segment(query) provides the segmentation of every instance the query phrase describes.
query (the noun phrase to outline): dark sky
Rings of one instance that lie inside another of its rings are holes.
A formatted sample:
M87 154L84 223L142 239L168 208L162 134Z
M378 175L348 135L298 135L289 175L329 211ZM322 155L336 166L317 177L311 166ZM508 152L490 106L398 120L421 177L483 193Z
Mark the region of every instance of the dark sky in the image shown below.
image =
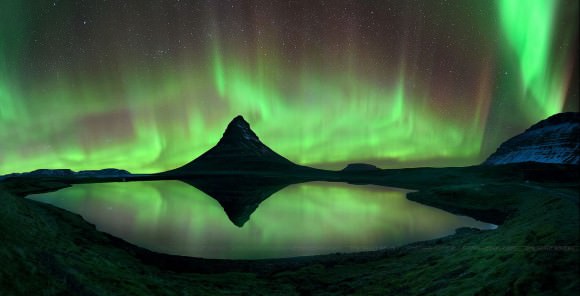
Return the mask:
M0 173L46 168L94 169L114 166L144 173L172 168L193 159L216 143L228 122L237 114L243 115L266 144L297 163L335 168L349 162L364 161L385 167L404 166L472 164L482 161L498 144L537 121L559 112L577 110L578 1L509 0L493 1L141 1L57 1L3 1L0 5L0 156Z

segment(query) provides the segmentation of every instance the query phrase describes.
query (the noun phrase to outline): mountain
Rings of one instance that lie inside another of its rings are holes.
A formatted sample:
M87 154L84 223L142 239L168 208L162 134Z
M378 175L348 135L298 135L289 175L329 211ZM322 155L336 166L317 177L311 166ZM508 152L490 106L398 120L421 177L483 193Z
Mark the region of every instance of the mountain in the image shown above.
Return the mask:
M567 112L554 115L533 125L522 133L508 140L500 145L496 152L489 156L483 164L495 165L511 163L532 162L570 164L580 165L580 113L576 112Z
M380 168L370 164L360 163L351 163L346 166L346 167L342 169L342 172L367 172L380 171Z
M18 173L13 173L1 176L0 175L0 179L12 177L40 177L69 178L82 177L101 178L124 177L131 176L131 173L125 170L110 168L105 169L97 170L88 170L80 171L76 172L69 169L38 169L30 172Z
M194 160L176 169L163 173L169 175L180 175L199 172L211 172L230 173L254 171L268 172L269 171L283 171L299 169L305 169L305 167L299 166L293 163L272 150L261 142L256 134L251 130L250 125L246 122L242 116L236 116L228 125L222 137L215 146Z

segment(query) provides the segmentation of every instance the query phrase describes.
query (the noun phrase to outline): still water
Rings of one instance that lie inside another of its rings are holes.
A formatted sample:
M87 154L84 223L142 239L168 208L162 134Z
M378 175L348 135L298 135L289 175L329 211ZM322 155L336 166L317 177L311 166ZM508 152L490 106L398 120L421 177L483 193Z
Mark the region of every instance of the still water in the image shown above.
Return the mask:
M31 199L48 203L81 215L100 230L111 234L134 244L159 252L196 257L238 259L272 258L374 250L445 236L453 233L456 228L466 226L489 230L494 226L407 200L404 195L406 191L377 186L364 186L319 182L291 185L277 192L261 203L242 227L237 227L230 221L217 201L194 187L178 181L111 183L78 185L52 193L33 195Z

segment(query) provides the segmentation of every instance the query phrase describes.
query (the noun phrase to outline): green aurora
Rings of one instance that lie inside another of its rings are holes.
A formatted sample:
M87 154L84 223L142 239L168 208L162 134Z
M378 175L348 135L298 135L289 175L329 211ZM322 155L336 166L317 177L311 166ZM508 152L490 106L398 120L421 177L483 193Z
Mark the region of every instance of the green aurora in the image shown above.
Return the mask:
M266 145L296 163L335 169L349 162L366 161L385 167L474 164L485 158L496 145L535 122L558 112L578 109L570 82L576 72L577 23L578 5L576 1L520 0L442 3L431 1L366 1L362 4L344 0L328 6L315 2L270 3L266 1L234 1L231 6L211 1L171 4L167 1L108 3L61 1L31 4L18 1L3 1L0 5L0 148L0 174L46 168L96 169L114 167L145 173L171 169L188 162L216 144L230 119L241 113Z
M573 64L569 63L570 59L568 55L560 53L552 54L556 15L558 1L540 0L502 0L499 5L499 9L502 28L510 48L517 54L522 86L524 94L520 99L525 100L532 100L532 102L524 102L536 108L529 108L533 115L544 118L562 111L564 105ZM574 38L574 32L568 32L562 38ZM577 9L577 4L570 7L562 7L561 9ZM563 40L565 44L572 40ZM564 28L565 31L572 28Z

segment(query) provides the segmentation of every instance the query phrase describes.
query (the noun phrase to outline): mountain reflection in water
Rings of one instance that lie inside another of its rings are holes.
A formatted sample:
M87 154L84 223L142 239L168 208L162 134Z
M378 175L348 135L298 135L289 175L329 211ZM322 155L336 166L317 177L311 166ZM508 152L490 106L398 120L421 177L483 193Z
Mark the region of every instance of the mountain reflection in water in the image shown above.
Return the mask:
M479 222L467 217L459 216L407 200L404 191L378 186L365 186L320 182L305 183L290 185L273 180L257 181L239 180L235 183L233 179L224 184L190 180L186 182L199 188L195 188L179 181L163 181L91 184L78 185L53 193L33 195L31 199L48 203L79 214L101 230L140 246L159 252L196 257L238 259L272 258L373 250L441 237L453 233L456 228L465 226L489 229L492 225ZM248 203L239 203L240 198L245 198Z

